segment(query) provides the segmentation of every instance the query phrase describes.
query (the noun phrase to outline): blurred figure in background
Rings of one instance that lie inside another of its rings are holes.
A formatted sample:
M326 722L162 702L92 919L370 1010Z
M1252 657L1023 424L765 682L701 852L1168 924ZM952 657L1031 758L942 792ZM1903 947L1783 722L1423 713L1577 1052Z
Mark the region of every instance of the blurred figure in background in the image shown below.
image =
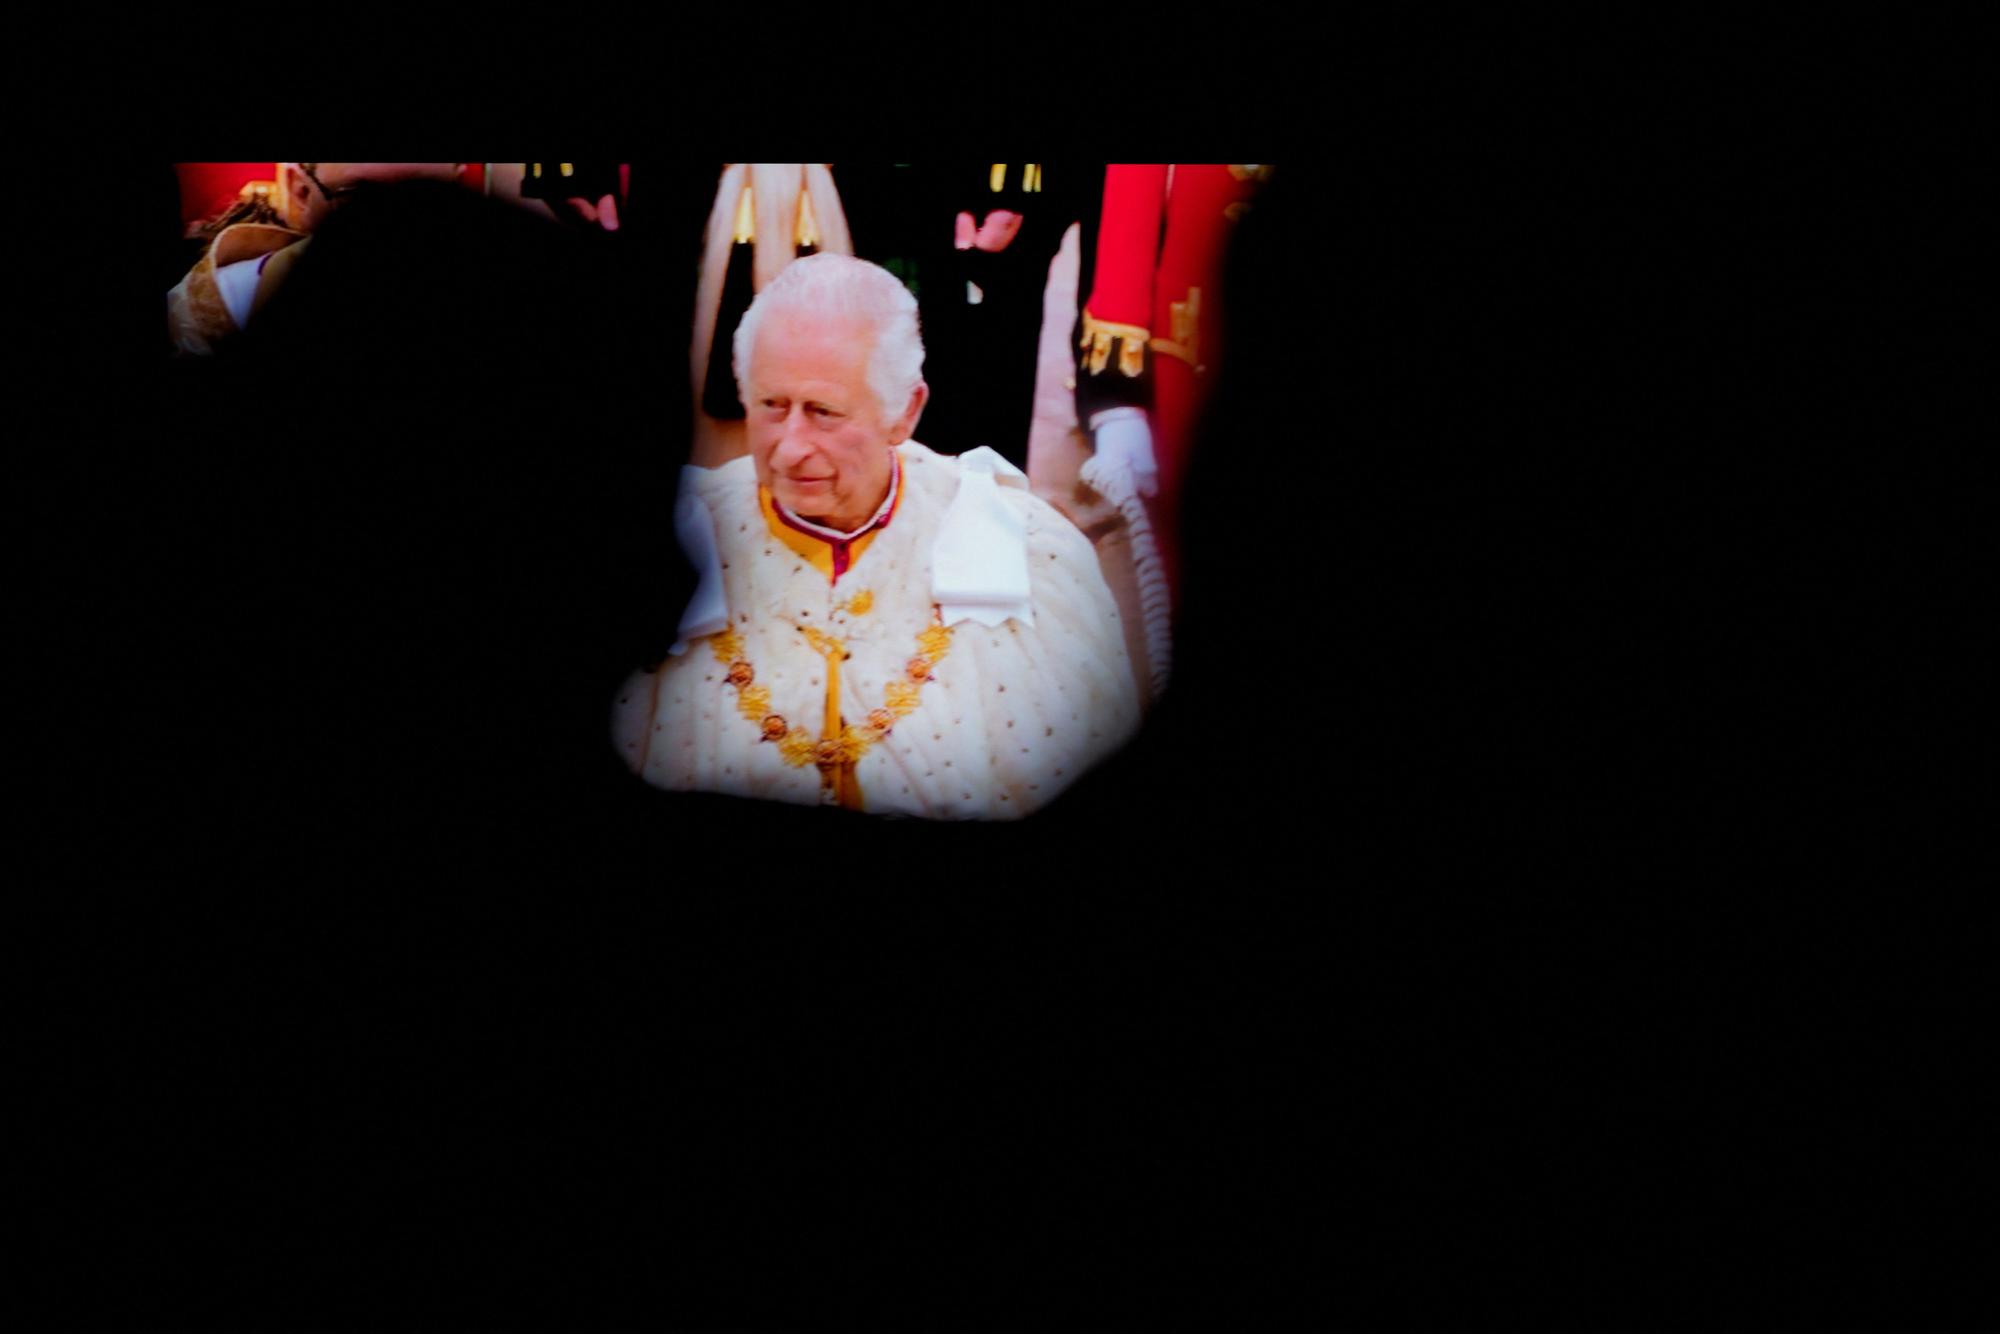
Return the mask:
M185 368L163 408L200 447L197 456L154 455L147 570L151 671L177 705L143 725L164 732L141 756L169 803L193 802L186 826L233 840L300 827L341 830L363 846L392 828L445 830L466 819L495 832L532 807L548 829L587 809L595 773L629 783L604 744L604 699L633 662L667 646L621 640L658 622L632 605L675 606L676 551L651 520L653 497L671 493L675 460L657 439L660 358L610 257L567 228L441 180L373 182L349 195L318 169L300 177L338 207L312 204L294 216L313 236L227 354ZM173 755L182 744L205 749L199 784L175 786Z
M462 181L465 163L278 163L274 191L247 191L242 199L203 229L209 241L200 259L168 294L170 337L177 353L187 356L211 355L225 338L247 326L286 276L313 231L339 200L350 197L365 184L413 180Z
M1023 470L1027 470L1044 292L1065 231L1088 211L1103 168L1093 164L995 164L929 160L911 164L841 164L843 186L858 255L889 268L917 298L927 346L926 376L937 392L925 423L926 443L941 453L956 454L986 445Z

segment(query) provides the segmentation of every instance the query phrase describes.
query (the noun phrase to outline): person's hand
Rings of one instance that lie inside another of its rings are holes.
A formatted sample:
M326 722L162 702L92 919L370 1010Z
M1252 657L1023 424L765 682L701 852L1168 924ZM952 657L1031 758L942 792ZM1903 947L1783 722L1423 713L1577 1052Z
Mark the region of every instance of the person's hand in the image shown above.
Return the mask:
M1158 476L1149 424L1145 411L1135 408L1116 409L1095 420L1094 447L1097 455L1128 468L1142 497L1152 498L1158 494Z
M978 230L974 243L976 248L992 253L997 253L1005 249L1018 233L1023 221L1022 215L1008 210L995 210L989 214Z
M969 212L960 212L955 219L955 248L961 250L974 248L991 253L1003 251L1019 232L1023 219L1022 215L1008 210L993 210L976 228Z
M570 197L564 201L575 216L586 222L599 226L608 233L620 230L615 197L608 192L594 204L582 197Z

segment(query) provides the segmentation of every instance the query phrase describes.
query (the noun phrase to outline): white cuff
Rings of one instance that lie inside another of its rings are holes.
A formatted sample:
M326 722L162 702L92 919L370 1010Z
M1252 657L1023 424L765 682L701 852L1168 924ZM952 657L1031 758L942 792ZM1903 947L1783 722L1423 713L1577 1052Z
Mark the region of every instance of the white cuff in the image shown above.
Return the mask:
M1149 497L1156 495L1158 475L1149 423L1142 409L1114 409L1093 417L1093 425L1097 427L1094 442L1096 456L1129 473L1140 494Z

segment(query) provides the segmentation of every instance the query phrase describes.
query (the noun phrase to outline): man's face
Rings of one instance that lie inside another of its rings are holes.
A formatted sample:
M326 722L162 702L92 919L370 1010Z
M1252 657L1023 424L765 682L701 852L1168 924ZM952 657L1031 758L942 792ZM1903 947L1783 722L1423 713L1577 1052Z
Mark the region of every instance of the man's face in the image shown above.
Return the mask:
M873 334L864 320L777 311L765 319L758 331L745 380L748 443L759 480L779 502L799 516L848 532L868 520L887 495L892 469L891 448L908 437L927 392L922 385L894 419L885 415L865 375Z

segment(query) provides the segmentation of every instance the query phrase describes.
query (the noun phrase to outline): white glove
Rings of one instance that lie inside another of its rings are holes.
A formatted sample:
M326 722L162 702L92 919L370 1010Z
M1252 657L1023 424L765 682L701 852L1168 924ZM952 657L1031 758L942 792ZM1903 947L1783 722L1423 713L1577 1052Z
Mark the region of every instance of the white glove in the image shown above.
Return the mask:
M1123 407L1092 415L1095 454L1129 471L1140 494L1150 499L1158 493L1157 472L1149 423L1144 410L1136 407Z

